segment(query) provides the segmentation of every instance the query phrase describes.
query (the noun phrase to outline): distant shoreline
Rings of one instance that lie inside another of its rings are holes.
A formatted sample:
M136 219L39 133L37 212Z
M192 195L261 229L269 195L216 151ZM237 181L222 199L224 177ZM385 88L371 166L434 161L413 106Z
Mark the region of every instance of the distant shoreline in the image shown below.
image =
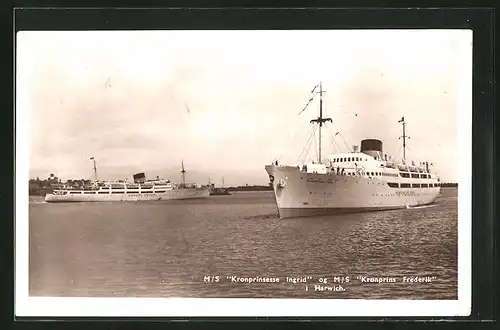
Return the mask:
M47 188L48 189L39 188L37 189L30 189L29 192L29 196L44 196L48 193L50 193L54 190L53 189Z

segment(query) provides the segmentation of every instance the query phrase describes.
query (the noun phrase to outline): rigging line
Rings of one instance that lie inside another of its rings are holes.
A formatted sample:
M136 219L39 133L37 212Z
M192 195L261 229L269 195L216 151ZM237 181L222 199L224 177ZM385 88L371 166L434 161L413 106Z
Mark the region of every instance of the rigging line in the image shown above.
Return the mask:
M309 154L312 143L315 139L316 131L318 126L314 126L313 131L312 138L310 139L308 147L305 155L304 156L304 162L307 162L307 158Z
M412 153L411 149L407 146L409 145L406 145L406 149L411 153Z
M332 146L335 145L335 150L333 151L337 152L340 152L340 149L335 140L335 136L332 131L331 133L330 126L325 123L325 126L328 131L330 131L331 134L330 137L332 141Z
M333 133L331 136L333 143L335 146L337 152L341 152L341 148L338 145L335 140L335 136Z
M334 135L332 131L332 138L337 150L339 151L337 152L341 152L341 150L340 146L336 143L336 138L335 140L336 135L340 134L340 132L336 131L336 132Z
M314 134L315 127L313 125L313 128L312 128L309 136L307 140L303 149L299 155L299 160L301 159L308 148L308 147L310 144L312 138Z
M304 146L304 147L299 155L299 161L303 156L303 155L306 151L312 137L314 131L313 129L315 128L312 128L308 138Z
M345 139L340 132L341 131L338 131L338 135L340 136L344 143L346 147L349 152L352 152L352 150L347 143Z
M334 137L332 134L332 140L335 145L336 149L337 147L338 152L341 152L341 149L336 142ZM335 124L333 120L330 122L335 126L337 134L336 132L335 136L340 134L340 132L338 128ZM341 136L345 143L348 150L350 150L350 149L347 144L344 138ZM325 107L323 107L323 111L326 113L328 109ZM328 128L326 129L329 129L329 127L326 122L325 122L324 126Z
M340 132L340 131L334 121L332 121L332 123L335 127L337 131L340 134L338 134L342 139L344 143L345 144L348 151L352 152L351 148L350 148L345 139Z
M318 154L317 141L315 136L314 141L314 143L315 157L316 155L315 159L318 159ZM319 160L320 162L322 161L320 160Z
M306 155L304 157L304 161L307 162L307 158L309 157L310 151L313 141L315 141L316 137L316 135L317 127L319 126L315 126L313 131L313 135L309 143L308 150L307 148Z
M397 157L398 156L402 155L400 153L402 148L401 144L398 148L398 149L396 153Z
M339 131L339 135L342 139L344 143L345 144L348 151L352 152L352 150L347 143L345 139Z

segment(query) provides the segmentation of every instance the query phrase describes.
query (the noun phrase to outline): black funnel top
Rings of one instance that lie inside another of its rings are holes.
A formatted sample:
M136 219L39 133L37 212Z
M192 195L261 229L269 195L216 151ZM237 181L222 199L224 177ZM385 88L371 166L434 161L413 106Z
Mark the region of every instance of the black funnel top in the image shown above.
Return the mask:
M368 151L377 151L382 152L383 150L383 146L382 141L375 139L365 139L361 141L361 152Z

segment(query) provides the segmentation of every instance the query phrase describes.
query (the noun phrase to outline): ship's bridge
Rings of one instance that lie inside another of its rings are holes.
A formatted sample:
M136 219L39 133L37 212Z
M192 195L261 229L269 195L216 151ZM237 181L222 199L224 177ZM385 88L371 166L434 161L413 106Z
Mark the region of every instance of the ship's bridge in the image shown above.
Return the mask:
M340 163L335 165L341 165L341 163L346 164L352 164L357 163L366 166L381 166L379 165L388 162L378 157L374 157L363 153L357 152L353 153L343 153L333 154L329 155L327 159L323 161L325 164Z
M378 155L375 157L359 152L352 153L343 153L328 155L330 156L322 162L333 171L340 171L344 170L348 173L355 172L353 173L374 172L382 172L389 173L390 177L398 173L397 169L393 161L380 158Z

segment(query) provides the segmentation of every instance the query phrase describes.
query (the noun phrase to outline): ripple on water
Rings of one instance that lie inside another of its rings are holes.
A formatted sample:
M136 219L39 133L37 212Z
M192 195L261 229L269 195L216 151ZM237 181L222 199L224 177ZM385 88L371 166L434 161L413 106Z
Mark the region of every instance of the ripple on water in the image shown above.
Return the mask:
M457 209L456 190L443 191L443 195L434 207L307 218L279 219L272 193L247 193L185 203L115 203L71 204L30 203L30 294L55 296L214 297L269 297L399 299L457 299ZM350 282L342 284L347 291L332 293L305 291L305 286L284 282L286 277L310 276L317 282L318 278L350 277ZM354 278L359 275L373 277L436 276L434 283L361 283ZM225 279L228 275L280 277L281 283L231 283ZM202 282L205 275L222 276L218 284Z

